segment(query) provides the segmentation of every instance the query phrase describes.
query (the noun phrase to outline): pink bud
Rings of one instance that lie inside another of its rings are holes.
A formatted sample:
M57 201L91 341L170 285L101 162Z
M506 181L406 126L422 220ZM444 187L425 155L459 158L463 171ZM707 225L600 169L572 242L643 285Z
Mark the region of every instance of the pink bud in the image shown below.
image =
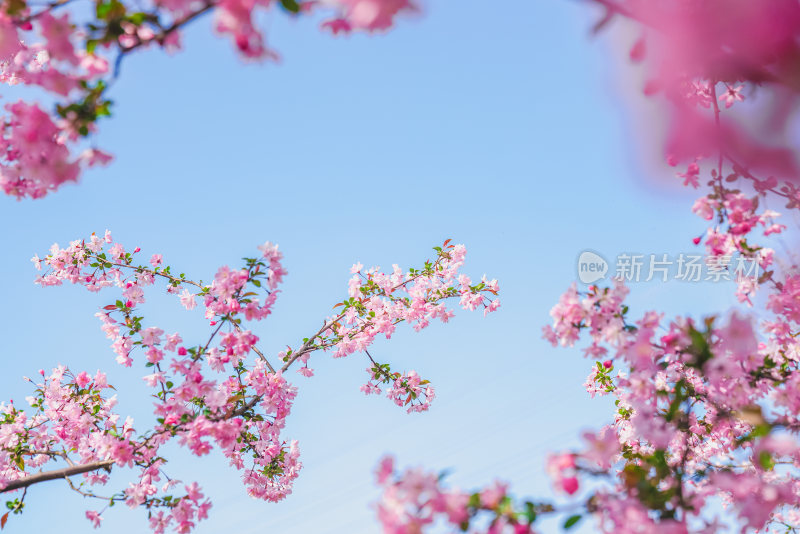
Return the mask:
M187 351L185 347L181 346L180 348L179 346L177 353L179 354L177 355L185 356L187 353Z
M567 494L571 495L577 492L579 488L579 484L576 477L567 477L562 480L562 487Z
M696 237L692 240L695 245L699 244L701 240L701 237Z
M603 366L607 369L610 369L613 365L612 359L611 361L610 359L603 362Z
M250 47L249 40L247 36L242 34L238 34L235 38L236 42L238 48L243 51L247 51Z
M633 46L630 51L630 59L634 62L640 62L644 59L645 55L645 42L643 38L639 38Z
M75 383L81 388L83 388L91 382L91 379L88 374L84 371L80 372L75 379Z

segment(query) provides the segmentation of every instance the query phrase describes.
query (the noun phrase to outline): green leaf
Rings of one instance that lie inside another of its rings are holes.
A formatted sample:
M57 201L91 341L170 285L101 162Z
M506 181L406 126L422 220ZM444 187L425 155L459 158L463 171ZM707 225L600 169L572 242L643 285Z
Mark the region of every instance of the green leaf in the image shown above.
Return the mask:
M132 23L138 26L142 24L146 19L147 17L147 13L138 12L130 15L128 18Z
M677 414L681 404L685 398L683 395L683 387L685 382L682 378L675 386L675 390L674 392L675 396L671 402L667 413L665 417L666 421L671 422Z
M754 427L749 436L751 439L768 435L770 433L771 427L769 424L759 424Z
M528 501L525 504L525 509L523 514L527 519L529 524L533 524L536 519L537 515L536 511L535 506L532 502Z
M775 465L775 463L772 457L768 451L764 450L760 451L758 459L761 466L764 470L769 471L773 469Z
M289 12L296 14L300 12L300 7L299 3L295 0L281 0L281 4L284 9Z
M96 17L103 20L110 11L112 7L110 3L98 3L96 6Z
M583 517L579 514L575 514L575 515L570 516L565 522L563 526L564 530L569 529L578 523L582 518Z

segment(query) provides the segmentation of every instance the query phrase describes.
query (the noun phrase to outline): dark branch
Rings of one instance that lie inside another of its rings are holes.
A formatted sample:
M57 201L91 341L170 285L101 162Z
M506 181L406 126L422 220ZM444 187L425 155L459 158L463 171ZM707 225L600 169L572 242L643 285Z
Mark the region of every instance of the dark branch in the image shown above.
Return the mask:
M68 467L61 469L34 474L11 482L0 490L0 494L22 488L26 488L34 484L68 477L88 472L104 469L110 471L111 467L114 463L114 460L109 460Z

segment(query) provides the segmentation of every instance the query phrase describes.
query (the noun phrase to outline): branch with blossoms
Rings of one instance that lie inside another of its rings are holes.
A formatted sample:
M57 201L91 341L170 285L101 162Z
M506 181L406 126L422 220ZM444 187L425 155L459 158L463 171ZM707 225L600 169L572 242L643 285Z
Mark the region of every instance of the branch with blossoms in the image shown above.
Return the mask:
M521 534L535 532L535 523L546 516L562 515L566 530L591 515L600 532L725 532L728 528L723 521L732 513L739 520L741 531L800 532L800 372L799 347L793 337L771 336L761 343L750 319L734 313L721 327L716 317L708 317L699 325L689 318L678 318L665 324L661 315L650 311L634 323L627 320L626 287L620 283L612 288L591 287L586 293L572 287L552 310L554 324L545 328L545 337L555 345L573 346L583 335L591 340L584 353L596 360L586 384L591 394L616 396L614 422L597 432L584 433L585 449L551 455L546 465L557 493L573 498L561 504L535 499L520 501L507 494L507 484L497 483L472 493L446 487L441 477L418 470L407 470L392 477L392 462L386 459L379 468L378 482L384 489L376 510L384 532L421 532L443 522L456 531ZM719 502L728 503L728 512L720 512ZM791 320L793 332L800 325Z
M117 397L107 397L105 374L73 373L59 366L39 384L29 401L33 414L17 408L12 402L3 406L0 424L0 494L20 490L50 480L65 479L72 490L104 503L105 507L85 514L98 527L107 508L119 502L146 509L153 532L160 533L170 527L186 533L205 517L211 504L195 483L183 485L186 494L173 493L179 482L166 476L164 445L175 442L197 456L207 455L215 445L240 472L249 495L268 501L279 501L289 494L301 468L298 445L281 434L298 390L283 376L296 362L300 375L313 376L308 360L315 351L328 351L338 358L362 351L374 362L367 350L379 336L390 338L399 323L408 323L420 331L436 318L445 322L453 316L445 301L458 298L463 309L493 311L499 306L497 281L472 282L460 272L467 249L448 241L435 249L437 256L419 269L402 270L396 266L391 274L383 274L378 267L366 270L360 264L353 267L348 299L335 306L343 310L325 320L322 327L299 345L270 358L257 348L258 336L245 327L247 321L261 321L271 314L285 270L278 247L268 242L260 247L261 257L245 258L242 269L220 268L210 284L193 280L165 265L160 254L153 255L147 263L138 262L140 247L128 252L107 233L61 247L54 245L44 260L35 255L32 261L43 273L35 280L42 286L78 284L93 292L116 288L120 297L97 313L119 364L130 368L139 359L148 373L142 378L153 389L155 426L138 432L129 418L122 424L112 410ZM147 289L159 280L190 311L201 301L211 331L201 343L186 343L179 333L165 335L164 329L148 325L141 311ZM433 388L414 372L396 373L386 364L372 363L393 380L387 392L389 398L415 412L427 409L434 397ZM108 483L107 471L126 466L137 473L127 489L113 494L101 494L95 489ZM23 511L24 496L8 501L9 513ZM368 392L380 392L372 373Z
M697 157L714 159L719 177L723 176L722 161L729 163L737 177L749 180L759 189L768 190L787 200L791 207L797 207L797 182L800 176L796 150L791 141L794 113L800 104L800 91L796 67L800 54L800 6L791 0L778 0L767 7L744 0L701 0L690 5L668 2L643 2L636 0L589 0L603 9L603 15L597 28L608 27L611 20L619 19L629 27L636 37L629 50L630 61L640 64L645 77L644 94L662 106L668 119L661 129L667 134L664 150L671 165L687 162L690 170L680 175L689 184L697 186L697 172L692 172L692 163ZM721 107L728 117L721 119ZM778 186L780 177L787 181Z
M639 34L630 51L630 60L645 64L647 96L659 96L670 116L665 151L672 167L684 162L686 170L677 174L685 185L705 191L691 209L712 225L692 242L705 247L707 263L737 281L737 300L751 307L762 304L765 318L757 328L752 318L736 311L726 319L678 317L666 323L662 314L651 311L633 322L624 301L629 289L619 282L612 287L569 288L552 310L553 324L543 330L551 344L569 347L586 338L583 353L594 361L585 385L591 396L614 396L613 422L600 430L584 434L585 449L551 455L546 465L557 493L569 497L563 505L536 500L517 501L500 482L472 493L449 488L433 473L413 469L396 474L389 459L380 464L378 480L384 491L376 512L385 532L425 532L443 524L451 531L530 533L544 515L562 515L566 530L591 515L599 532L618 533L660 532L674 534L727 532L733 522L740 532L800 532L800 345L800 276L793 257L781 258L760 240L786 231L778 213L764 206L777 200L788 209L800 208L796 149L790 144L793 114L800 102L796 64L800 54L800 5L791 0L774 2L767 6L746 1L642 2L635 0L592 0L606 11L595 31L617 18L627 19ZM756 275L741 272L728 263L734 253L756 264ZM764 106L770 120L752 121L758 103Z
M556 513L556 509L552 503L531 501L517 502L508 493L507 485L499 481L477 491L470 492L448 487L445 483L446 475L417 468L397 470L393 457L385 457L380 462L376 472L377 482L383 492L376 508L378 518L385 532L423 532L435 526L445 525L452 531L478 532L473 527L477 524L488 524L486 532L494 534L509 532L516 534L529 534L535 521L541 516Z
M0 83L33 87L45 92L56 103L51 110L28 98L5 106L6 115L0 118L0 186L4 193L17 198L40 198L58 189L62 184L77 181L85 168L110 163L112 156L87 141L97 130L98 120L112 115L112 101L108 95L110 87L120 74L123 57L141 49L156 46L173 53L181 48L181 34L185 27L207 14L213 16L215 32L230 38L240 56L249 60L279 60L279 54L268 46L263 32L254 21L262 13L276 10L291 17L312 16L316 12L324 12L321 28L332 33L369 32L385 31L392 27L396 16L418 10L410 0L335 0L328 2L285 0L204 0L200 2L177 0L144 3L121 0L90 0L90 10L81 9L79 0L60 0L40 6L26 0L1 0L0 5Z
M85 497L104 501L106 508L118 502L126 502L129 506L144 505L153 517L162 517L165 525L173 521L177 531L188 531L196 520L204 519L211 504L202 494L196 484L185 485L186 495L157 495L156 484L165 493L178 483L165 478L161 468L165 461L158 454L159 439L163 439L163 432L137 438L130 418L120 424L119 415L112 411L117 398L103 395L109 387L104 373L98 372L93 376L83 372L73 376L65 367L58 367L48 376L41 370L42 382L37 384L33 396L27 398L33 413L18 409L13 403L2 406L3 419L0 423L0 452L2 493L23 489L22 497L6 502L9 511L1 519L4 527L10 513L22 513L28 487L51 480L65 479L71 489ZM139 469L139 483L112 495L98 495L90 488L107 483L109 473L114 465ZM99 512L90 509L85 515L96 527L103 518ZM67 467L45 471L33 471L62 461ZM75 484L70 477L83 476L82 482Z
M590 437L590 451L573 455L592 468L554 469L556 484L569 494L579 490L575 473L600 471L616 483L613 487L596 492L598 525L605 533L624 527L625 517L636 517L640 528L713 532L724 529L713 516L716 501L731 502L731 510L742 521L742 529L800 528L796 511L800 503L798 440L800 403L797 386L800 370L791 353L797 349L793 340L780 339L766 331L769 339L761 344L749 318L734 313L725 326L717 326L717 317L708 317L698 326L691 318L678 318L663 326L661 315L651 312L629 325L621 296L627 291L620 285L614 290L591 289L584 295L571 288L553 310L554 325L545 329L545 336L555 344L572 345L584 329L592 340L586 355L606 355L613 349L612 365L597 363L588 381L590 392L616 396L615 424ZM617 365L623 368L612 378L611 373ZM656 333L661 326L666 331L662 336Z

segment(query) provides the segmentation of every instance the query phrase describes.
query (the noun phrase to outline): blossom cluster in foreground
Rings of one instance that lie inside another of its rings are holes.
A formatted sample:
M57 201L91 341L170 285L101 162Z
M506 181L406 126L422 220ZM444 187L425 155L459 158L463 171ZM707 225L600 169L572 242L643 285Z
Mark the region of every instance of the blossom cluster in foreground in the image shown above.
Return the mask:
M255 21L264 13L279 11L294 17L322 14L321 28L332 33L369 32L385 31L392 27L397 16L418 10L410 0L342 0L308 1L286 0L176 0L135 2L124 0L93 0L91 9L57 10L75 0L64 0L41 4L24 0L2 0L0 4L0 83L10 86L26 86L34 89L22 99L6 104L0 119L0 188L5 194L19 198L40 198L58 189L63 183L76 182L85 168L110 162L112 156L87 141L97 129L97 121L112 114L112 102L108 95L109 86L119 73L124 57L140 49L158 47L173 53L181 48L181 33L188 24L209 13L213 18L215 32L230 39L241 57L250 60L279 60L279 54L267 45L266 37ZM56 104L44 106L30 97L43 92Z
M704 317L680 316L669 319L657 311L646 311L633 320L625 300L630 290L620 282L610 287L570 287L551 310L552 323L544 328L544 338L555 346L574 347L577 343L592 362L584 387L591 396L611 396L614 408L606 427L584 433L584 448L551 454L545 464L557 497L522 500L513 498L499 482L468 493L448 487L444 478L419 469L395 473L390 462L384 461L378 471L383 494L376 508L385 533L436 532L435 525L446 524L451 532L531 533L543 517L561 517L567 529L591 515L598 531L617 534L757 532L800 533L800 269L791 251L782 255L762 241L785 235L795 238L774 208L800 209L797 151L791 144L795 112L800 102L796 65L800 54L800 4L793 0L759 3L746 0L699 0L691 2L652 2L633 0L594 0L605 11L595 30L615 19L625 19L638 35L630 50L630 60L644 65L645 93L662 103L670 119L666 129L665 156L684 185L702 191L691 210L709 224L692 242L705 248L707 263L729 269L724 260L735 253L756 263L761 276L736 276L736 297L743 309Z
M447 242L436 248L436 258L419 268L404 271L395 266L391 274L355 265L347 299L335 306L337 314L325 320L322 327L299 344L271 357L257 348L259 337L246 324L270 316L285 272L277 245L265 242L258 257L244 259L243 268L220 267L210 284L188 279L165 264L159 253L140 263L140 248L128 251L107 233L61 247L54 245L46 257L31 260L42 273L36 280L42 286L78 284L93 292L116 292L118 298L96 313L119 364L128 367L139 366L146 370L142 378L152 390L156 423L152 428L137 428L129 417L123 421L113 410L116 401L102 372L91 375L59 367L47 375L42 371L27 411L11 401L0 409L0 493L22 490L22 496L7 503L11 512L21 512L28 485L63 477L75 492L104 501L106 508L118 501L146 509L153 532L188 532L207 515L210 504L195 482L186 485L166 476L167 444L173 442L197 456L204 456L216 447L241 474L248 493L259 500L278 501L290 494L301 467L298 443L282 433L298 390L288 382L286 374L293 365L302 376L313 376L308 360L315 351L327 351L337 358L360 352L370 355L368 393L378 393L385 383L388 398L411 411L426 411L434 397L433 388L414 371L394 372L388 364L376 362L367 351L379 337L390 338L398 325L407 322L419 331L437 319L445 322L454 316L444 301L457 300L464 309L492 311L498 307L496 280L473 283L460 272L467 249ZM141 312L147 293L159 280L188 311L201 306L211 333L205 339L193 341L148 323ZM131 468L133 473L128 487L114 494L99 493L113 468ZM99 526L104 509L87 511L87 518Z

